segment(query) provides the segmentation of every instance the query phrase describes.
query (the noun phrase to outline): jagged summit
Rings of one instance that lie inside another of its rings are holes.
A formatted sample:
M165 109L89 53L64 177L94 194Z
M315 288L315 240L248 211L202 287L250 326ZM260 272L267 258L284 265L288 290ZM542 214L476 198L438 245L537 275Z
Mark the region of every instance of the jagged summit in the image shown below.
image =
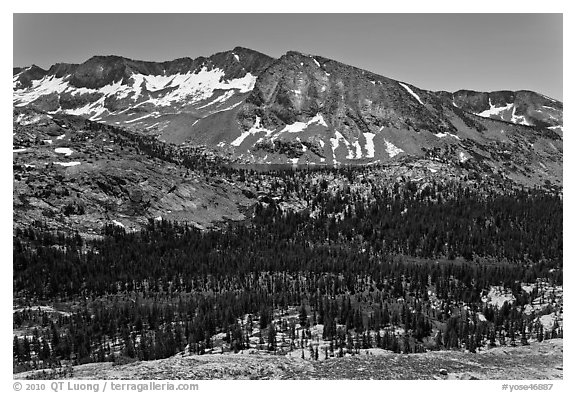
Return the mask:
M208 57L201 56L196 58L185 57L163 62L136 60L117 55L97 55L92 57L80 64L57 63L46 70L36 66L26 67L14 67L13 72L15 84L13 88L17 90L31 87L31 81L51 77L68 79L74 87L95 89L129 78L132 74L155 75L174 75L180 73L195 73L203 67L210 69L220 68L230 72L234 76L242 74L242 70L249 72L256 73L265 68L273 58L248 48L237 47L232 50L217 53Z

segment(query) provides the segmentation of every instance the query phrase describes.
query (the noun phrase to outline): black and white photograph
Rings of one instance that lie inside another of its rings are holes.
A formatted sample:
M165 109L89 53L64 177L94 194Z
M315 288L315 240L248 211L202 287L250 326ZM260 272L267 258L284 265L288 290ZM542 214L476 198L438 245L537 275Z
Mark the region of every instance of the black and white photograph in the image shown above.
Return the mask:
M137 13L129 13L12 13L12 140L12 206L5 205L6 249L11 235L12 252L11 331L3 334L13 347L9 390L74 391L134 390L139 380L143 390L221 390L202 383L226 380L381 381L377 389L384 392L384 381L492 381L488 391L543 390L564 391L563 168L563 13L464 13L306 12L306 8L277 13ZM327 389L328 385L303 385L296 390ZM273 388L253 382L249 391Z

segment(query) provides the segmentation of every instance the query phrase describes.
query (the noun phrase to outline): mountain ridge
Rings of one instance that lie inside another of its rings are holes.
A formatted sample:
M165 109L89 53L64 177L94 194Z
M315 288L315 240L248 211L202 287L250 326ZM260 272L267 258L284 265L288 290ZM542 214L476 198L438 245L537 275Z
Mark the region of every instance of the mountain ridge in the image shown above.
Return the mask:
M469 161L494 171L519 171L523 177L540 176L561 179L561 165L563 104L541 94L525 90L485 92L459 90L455 92L431 91L324 57L289 51L277 59L247 48L237 47L206 57L182 58L164 62L150 62L115 56L95 56L80 65L59 63L46 71L36 67L13 69L14 107L28 107L51 114L60 113L82 116L91 120L128 128L135 132L152 135L168 143L202 146L236 162L263 164L365 164L391 161L403 156L426 157L434 152L436 159L447 159L457 165Z

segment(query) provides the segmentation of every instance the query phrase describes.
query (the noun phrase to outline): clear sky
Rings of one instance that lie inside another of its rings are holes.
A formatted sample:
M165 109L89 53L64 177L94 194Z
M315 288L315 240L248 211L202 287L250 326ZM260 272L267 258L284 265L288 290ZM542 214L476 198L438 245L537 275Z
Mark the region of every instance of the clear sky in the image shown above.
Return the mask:
M33 64L46 68L57 62L80 63L95 55L114 54L141 60L165 61L181 57L206 56L242 45L277 58L289 50L324 56L429 90L448 90L469 89L482 91L531 89L562 101L562 39L563 23L562 14L13 14L13 66L25 66Z

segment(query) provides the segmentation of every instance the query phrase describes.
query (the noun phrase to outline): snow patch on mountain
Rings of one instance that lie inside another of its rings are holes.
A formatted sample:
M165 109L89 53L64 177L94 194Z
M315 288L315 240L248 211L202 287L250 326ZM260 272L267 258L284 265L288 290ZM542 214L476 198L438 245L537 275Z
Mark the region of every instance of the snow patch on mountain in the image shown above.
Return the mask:
M202 109L215 104L224 102L230 98L234 95L234 90L230 90L217 97L213 100L209 102L208 103L198 107L195 109Z
M116 220L112 220L112 223L116 226L123 228L125 228L125 225L120 222Z
M392 158L401 153L404 152L402 149L396 146L390 142L385 139L384 140L386 147L386 151L390 157L391 158Z
M68 82L64 81L64 78L58 78L52 75L53 76L47 76L39 80L33 80L31 88L23 90L14 90L13 95L14 103L17 103L16 106L21 107L29 104L44 95L47 95L55 92L60 93L64 91L69 87Z
M66 78L57 78L53 76L47 76L39 80L35 80L30 88L21 90L13 90L13 101L16 106L25 106L43 96L55 93L68 93L73 96L100 95L99 99L95 102L89 103L80 108L68 109L65 113L76 115L86 115L91 114L95 117L105 111L104 105L106 98L111 97L122 99L129 97L134 101L142 99L144 89L150 97L138 105L148 102L156 106L169 106L176 102L182 102L195 103L209 98L213 95L215 90L232 90L215 99L213 103L223 102L232 96L235 90L241 93L246 93L252 90L257 78L249 72L241 78L226 80L224 71L217 68L209 70L205 67L195 73L189 72L184 74L164 75L154 75L132 74L127 84L123 79L97 89L79 88L70 85Z
M309 122L309 124L317 123L325 127L329 127L328 126L323 117L322 114L318 113L317 115L312 118Z
M211 112L211 114L213 114L230 110L235 108L240 105L244 103L244 101L240 101L228 107Z
M561 132L563 132L563 126L557 125L558 126L553 126L547 127L548 129L553 130L557 130Z
M356 157L354 158L358 159L362 158L362 150L359 142L358 140L351 144L355 147L356 151Z
M349 159L354 159L354 150L350 148L351 146L350 142L338 131L336 131L335 134L337 142L339 142L337 144L338 146L340 141L341 142L345 145L347 150L347 154L346 158Z
M63 110L64 113L72 115L81 116L86 116L91 115L90 120L95 120L101 116L104 112L108 112L104 105L106 97L103 96L93 103L89 103L82 107L78 108Z
M55 153L59 154L63 154L67 156L70 156L73 152L70 148L64 147L58 147L60 148L55 148Z
M347 157L346 158L350 159L354 158L353 153L354 152L350 150L350 143L339 131L335 131L335 138L330 138L330 141L332 150L333 160L334 163L338 163L335 152L338 148L340 146L340 142L341 142L346 146L348 153Z
M169 106L176 102L187 100L191 103L202 101L210 97L218 89L225 90L236 89L241 93L245 93L252 90L256 81L256 77L249 73L240 78L229 80L221 80L225 75L224 71L218 69L208 70L205 66L197 73L191 73L171 75L144 76L147 89L153 91L158 91L170 87L174 89L163 96L156 98L152 98L148 101L157 106Z
M133 90L129 85L123 84L119 81L106 85L98 89L92 89L83 87L79 88L71 86L66 82L67 87L66 87L65 91L73 96L91 94L114 95L119 99L127 97Z
M20 72L13 76L13 90L14 90L18 89L21 85L21 82L19 81L19 77L25 72L30 70L31 68L32 67L27 67Z
M159 125L160 123L161 125L161 122L157 122L153 124L146 127L144 128L146 129L150 129L155 127Z
M458 139L456 140L460 140L462 139L458 136L450 133L435 133L434 135L439 138L452 137Z
M89 114L91 111L91 106L94 104L90 103L89 103L85 105L85 106L77 108L64 110L65 113L71 115L80 116Z
M424 105L424 104L418 95L408 86L400 82L399 83L402 87L408 91L408 93L412 95L420 104Z
M80 165L81 163L82 162L75 161L73 162L53 162L53 164L59 165L64 167L68 167Z
M276 137L280 134L287 132L290 133L298 133L303 131L309 126L316 123L317 124L327 127L327 124L323 118L322 114L318 113L312 118L306 122L295 122L291 124L287 124L283 129L279 131L278 135L274 136Z
M369 158L374 158L375 151L374 142L374 138L375 134L373 133L367 132L362 134L364 135L366 141L365 148L365 149L367 153L366 157Z
M308 123L300 122L295 122L291 124L287 124L280 132L281 133L286 132L291 133L295 133L302 132L308 125Z
M250 135L254 135L263 132L265 132L267 137L268 136L274 131L271 131L261 126L261 119L258 115L254 124L248 131L241 132L243 133L233 141L230 144L237 147L241 145L244 140Z
M25 116L27 115L21 114L16 118L16 123L23 125L29 125L37 123L44 119L46 117L52 117L49 115L37 115L30 117Z
M497 107L493 105L490 98L489 99L489 104L490 108L482 112L476 114L479 116L489 118L492 116L496 116L500 117L503 111L508 111L514 107L514 103L510 103L503 107Z
M539 95L554 102L561 102L557 100L543 94L541 94Z
M128 120L123 123L125 123L130 124L128 123L133 123L140 120L147 118L153 115L152 113L148 113L148 114L142 116L134 119Z
M520 115L521 116L516 115L516 107L514 107L514 109L512 113L512 116L511 120L513 123L526 125L529 126L531 125L526 119L524 116Z

